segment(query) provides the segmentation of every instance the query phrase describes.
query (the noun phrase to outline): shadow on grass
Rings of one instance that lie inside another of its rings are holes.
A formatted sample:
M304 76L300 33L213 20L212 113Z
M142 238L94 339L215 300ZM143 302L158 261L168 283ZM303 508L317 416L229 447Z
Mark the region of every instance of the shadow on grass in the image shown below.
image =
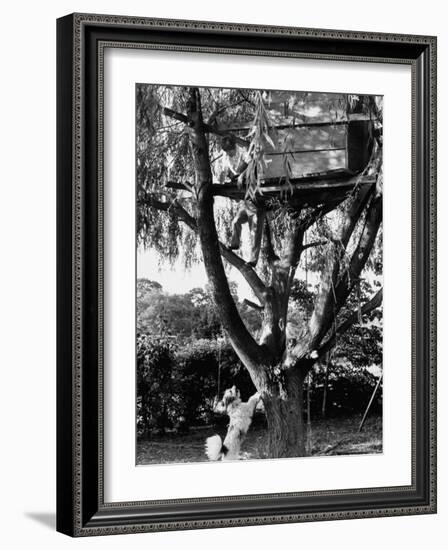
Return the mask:
M308 436L308 447L310 456L350 455L359 454L373 454L382 453L382 420L380 416L371 416L366 423L362 432L357 432L362 415L354 415L350 417L321 419L312 422L311 431L307 430ZM207 458L204 451L204 446L206 438L214 434L225 435L225 428L217 430L212 426L197 428L191 428L187 434L170 434L154 436L150 439L137 441L137 465L177 463L206 462ZM252 426L242 446L242 452L244 459L260 459L267 458L264 450L266 446L266 429L261 426Z

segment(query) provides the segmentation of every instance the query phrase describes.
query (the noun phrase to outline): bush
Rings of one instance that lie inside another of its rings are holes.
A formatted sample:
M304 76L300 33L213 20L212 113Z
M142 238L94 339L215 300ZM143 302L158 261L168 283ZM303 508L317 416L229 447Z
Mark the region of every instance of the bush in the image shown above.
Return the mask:
M378 380L378 378L362 367L354 367L348 364L332 364L329 371L326 404L326 412L328 416L350 415L363 413L371 397ZM325 368L319 364L314 370L312 375L311 410L312 417L321 416L325 379ZM380 387L371 409L371 413L382 413L382 387ZM305 382L305 390L308 383Z
M225 342L222 346L215 340L202 339L191 342L176 352L177 376L177 394L184 406L182 413L189 425L209 423L213 417L212 408L213 400L220 392L220 397L224 390L234 384L239 388L243 399L247 398L256 391L247 371L241 364L232 347Z
M213 402L219 391L220 398L225 390L235 384L240 389L242 400L246 400L256 391L247 370L242 365L232 347L222 339L221 341L204 339L190 341L179 347L176 338L139 336L137 342L137 433L139 437L147 437L153 433L162 433L167 430L186 431L190 426L205 425L215 420L212 409ZM326 409L328 416L347 415L363 413L378 379L364 368L341 363L331 366L328 384ZM325 369L320 365L313 370L311 400L311 411L313 419L321 414L325 375ZM381 390L375 400L372 412L381 412ZM223 416L222 422L228 422Z
M144 336L138 336L137 341L137 435L146 437L150 431L163 431L170 426L172 421L173 395L174 349L172 342L168 339L162 338L151 338Z

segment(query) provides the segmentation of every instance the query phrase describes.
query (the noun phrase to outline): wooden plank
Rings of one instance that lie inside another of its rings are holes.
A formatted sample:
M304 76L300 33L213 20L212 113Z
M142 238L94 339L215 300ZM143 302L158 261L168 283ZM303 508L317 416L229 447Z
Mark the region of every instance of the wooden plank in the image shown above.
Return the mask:
M320 152L312 151L294 155L293 158L282 155L266 155L267 168L264 175L266 179L285 177L286 173L285 164L287 158L289 161L290 178L295 179L310 173L323 172L327 172L331 170L342 169L346 168L346 155L345 150L336 150L332 151L324 151Z
M325 181L310 183L292 183L291 186L293 190L298 192L308 190L313 191L327 189L337 189L353 187L357 182L362 185L374 183L375 179L374 177L360 178L358 182L358 177L354 177L349 180L339 181ZM284 185L272 185L262 186L263 193L281 192L288 189L288 185L282 184Z
M341 180L333 179L322 181L311 181L296 183L292 184L292 194L287 185L267 185L262 187L263 194L257 194L256 203L263 207L272 208L271 201L273 197L277 197L291 208L299 210L305 207L313 207L324 204L328 207L335 208L344 200L356 184L361 185L371 185L375 182L375 177L358 177L346 178ZM246 189L235 185L225 185L213 184L213 195L239 201L245 199ZM168 187L185 190L182 184L171 182Z
M370 120L374 122L377 119L373 119L368 115L358 113L350 114L350 121L345 118L336 120L332 119L327 119L323 120L310 118L306 120L300 120L294 116L283 116L276 121L274 118L272 128L279 130L294 128L307 128L311 129L316 128L341 127L346 127L351 120ZM246 132L252 128L251 123L247 123L237 124L235 123L229 126L220 126L218 131L225 132L238 132L236 131Z
M277 131L277 149L282 150L286 148L287 150L302 149L306 149L313 150L328 147L344 147L346 143L347 126L306 127L297 127Z
M320 179L302 178L298 181L291 181L292 194L288 185L280 183L263 185L261 188L263 194L258 195L258 199L262 201L282 193L290 193L290 197L286 202L293 200L308 204L313 203L339 201L343 199L347 192L351 190L356 184L361 185L372 185L376 180L375 176L350 176L349 178L345 172L346 177ZM213 195L231 198L237 200L243 200L245 196L246 190L244 186L241 187L235 184L213 184ZM181 182L168 182L166 185L167 188L185 191L189 191Z
M316 174L296 179L290 182L293 187L304 188L320 188L332 187L336 188L346 185L352 185L356 183L368 184L374 183L377 178L373 175L368 175L364 176L352 174L344 170L336 170L326 174ZM187 181L185 185L181 182L170 181L166 183L165 187L173 189L189 190L192 184ZM237 190L242 188L235 183L221 184L216 183L212 185L214 190L219 189ZM279 178L268 180L261 188L266 189L271 187L280 189L284 187L284 184L279 183Z

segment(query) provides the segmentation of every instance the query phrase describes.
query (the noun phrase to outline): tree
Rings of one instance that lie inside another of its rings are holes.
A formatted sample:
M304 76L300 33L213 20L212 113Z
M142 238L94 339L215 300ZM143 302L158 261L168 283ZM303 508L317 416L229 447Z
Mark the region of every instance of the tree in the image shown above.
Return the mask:
M262 397L268 425L268 457L301 456L305 454L305 436L303 418L303 382L311 368L361 316L381 304L381 289L356 311L347 311L346 305L373 251L382 218L381 158L379 148L374 149L369 167L374 176L368 185L354 185L350 193L337 200L328 193L315 203L288 200L289 174L285 165L285 191L276 203L260 202L263 211L275 213L265 217L263 259L255 268L225 244L236 197L227 198L227 208L220 209L214 195L212 167L220 151L219 138L229 133L228 127L243 123L250 125L249 140L237 135L238 142L249 150L250 159L245 182L246 196L256 201L261 197L266 143L274 141L267 108L270 94L254 91L164 87L141 85L137 91L138 108L137 117L138 237L141 243L152 246L172 260L183 254L186 265L201 254L219 317L233 347ZM320 273L320 281L311 307L300 307L294 336L286 332L289 306L305 250L317 250L316 270ZM226 270L228 266L238 270L249 285L257 302L249 302L259 315L261 329L255 335L244 321L230 290ZM381 115L381 106L370 97L338 96L336 100L326 94L315 94L311 99L320 101L320 107L339 118L351 110L366 109L378 119ZM305 100L303 94L291 94L289 104ZM173 188L166 185L171 181L182 183Z

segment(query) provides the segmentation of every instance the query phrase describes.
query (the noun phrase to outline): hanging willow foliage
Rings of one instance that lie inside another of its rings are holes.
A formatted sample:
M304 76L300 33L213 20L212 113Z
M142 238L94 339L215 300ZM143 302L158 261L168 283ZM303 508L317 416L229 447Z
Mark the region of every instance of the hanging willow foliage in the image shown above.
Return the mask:
M173 262L179 258L187 267L201 258L196 233L175 217L169 207L175 199L193 218L195 214L195 195L184 191L174 191L166 185L171 181L183 184L196 180L189 144L188 124L164 114L165 107L182 114L186 112L187 87L140 84L136 88L136 124L137 234L138 244L153 249L163 261ZM273 246L280 256L287 235L299 221L297 212L288 206L288 181L291 170L290 163L297 160L287 152L293 149L292 139L281 141L277 135L271 105L271 92L251 90L200 88L203 117L206 124L215 129L236 128L235 134L248 140L247 156L249 160L247 168L239 178L239 184L245 186L245 199L254 200L263 192L262 185L268 169L266 156L274 150L283 153L285 193L269 202ZM320 115L336 119L345 117L342 101L346 110L355 109L370 113L381 122L382 116L382 98L372 98L368 96L335 96L331 94L306 94L293 92L289 100L288 112L294 107L299 113L308 100L318 106ZM323 220L309 230L309 241L327 241L331 244L309 249L309 265L317 269L326 254L342 254L332 242L328 223ZM238 208L238 202L220 197L215 199L215 219L219 237L225 243L230 241L232 221ZM223 154L221 138L212 132L207 134L207 138L212 166ZM163 210L152 207L147 200L149 194L168 206ZM262 274L268 269L263 253L256 269ZM331 216L343 215L349 199ZM299 215L307 216L306 208ZM381 160L376 168L381 170Z
M262 91L257 91L255 98L255 113L251 129L247 136L250 140L250 145L248 151L248 155L250 160L246 169L239 179L240 184L244 180L246 187L246 192L245 199L249 198L254 199L258 193L262 194L262 190L261 186L264 180L267 165L265 157L266 146L270 145L274 150L276 147L271 135L274 135L275 131L264 103Z

